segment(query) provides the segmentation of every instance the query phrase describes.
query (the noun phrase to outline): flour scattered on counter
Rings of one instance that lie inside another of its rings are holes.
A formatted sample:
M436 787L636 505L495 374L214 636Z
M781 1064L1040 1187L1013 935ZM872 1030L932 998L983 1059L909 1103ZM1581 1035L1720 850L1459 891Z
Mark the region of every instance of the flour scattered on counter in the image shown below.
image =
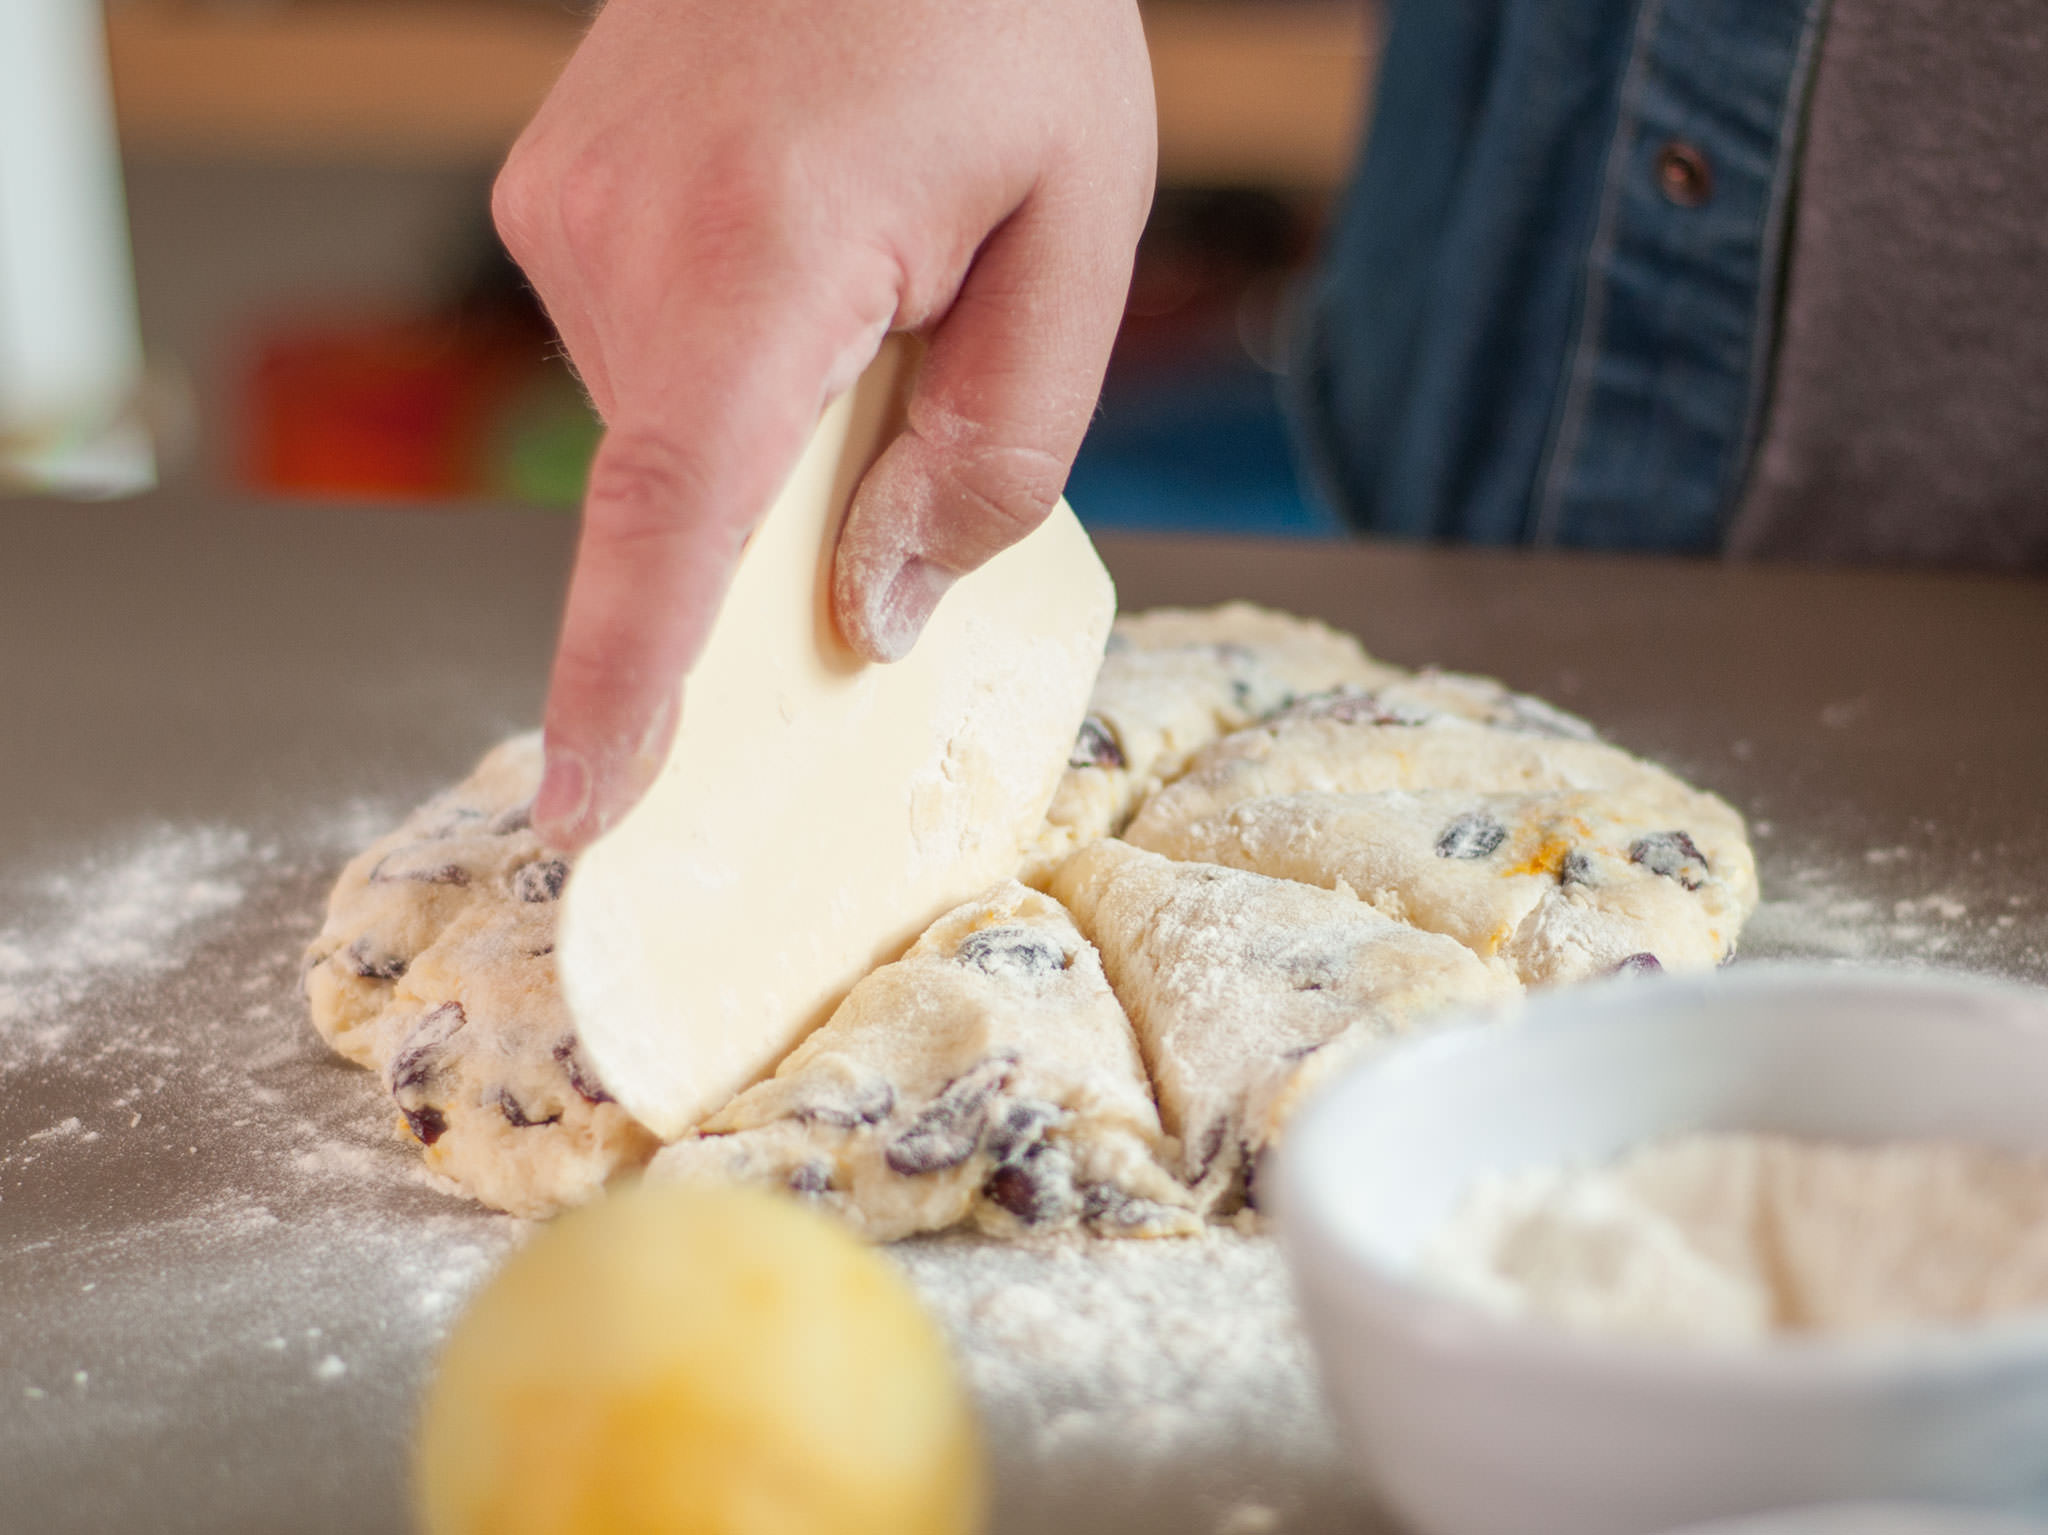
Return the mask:
M347 1187L374 1184L423 1188L464 1201L468 1198L450 1181L424 1168L400 1139L395 1128L387 1145L376 1145L332 1139L321 1140L291 1157L293 1167L308 1178L334 1181Z
M244 900L246 869L270 855L239 830L210 826L153 828L128 850L91 856L72 868L31 880L25 891L28 920L0 927L0 1067L53 1053L72 1032L63 1014L107 981L150 976L174 969L188 956L192 935L210 919L232 910Z
M1859 890L1858 871L1805 865L1790 872L1768 871L1763 898L1743 935L1744 956L1952 963L1968 960L1987 937L2000 931L1994 920L1973 921L1970 905L1945 891L1885 900ZM1863 860L1865 866L1880 867L1906 862L1909 850L1901 847L1868 849Z
M1934 919L1946 922L1958 922L1968 915L1969 908L1965 903L1945 894L1936 894L1917 899L1900 899L1893 904L1893 917L1899 922Z
M1024 1394L1038 1409L1057 1397L1057 1408L1036 1426L1054 1435L1071 1431L1073 1414L1184 1413L1192 1418L1295 1405L1306 1355L1281 1257L1271 1240L1217 1229L1194 1238L1113 1244L1081 1241L1017 1248L959 1237L907 1242L889 1249L965 1349L967 1367L977 1389L996 1402Z
M1215 1226L1199 1237L1126 1243L1084 1239L1020 1247L960 1235L915 1239L884 1250L901 1265L952 1339L987 1425L1000 1476L1006 1461L1073 1495L1114 1489L1136 1501L1149 1479L1188 1478L1191 1466L1233 1467L1235 1495L1215 1502L1215 1528L1282 1532L1308 1488L1344 1462L1322 1403L1282 1257L1272 1239ZM1272 1484L1245 1488L1245 1467L1265 1467ZM1327 1501L1327 1483L1313 1492Z

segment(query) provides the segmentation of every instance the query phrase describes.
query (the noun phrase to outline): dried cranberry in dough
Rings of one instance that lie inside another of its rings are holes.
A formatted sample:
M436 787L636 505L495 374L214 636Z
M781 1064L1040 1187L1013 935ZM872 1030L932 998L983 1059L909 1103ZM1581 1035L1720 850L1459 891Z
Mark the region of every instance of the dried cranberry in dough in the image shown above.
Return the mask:
M403 976L409 963L405 958L379 951L366 937L349 945L341 951L341 959L351 973L365 980L394 981Z
M1043 937L1020 927L1005 926L978 930L963 940L958 951L959 961L992 976L1006 974L1022 977L1045 977L1064 969L1068 963L1065 951Z
M1091 715L1084 720L1069 760L1069 766L1077 768L1093 767L1110 768L1122 768L1127 765L1124 757L1108 727Z
M563 1117L561 1110L548 1115L531 1115L509 1091L501 1090L497 1100L500 1111L508 1123L515 1128L524 1129L553 1125L559 1123Z
M1631 843L1628 854L1630 861L1641 865L1658 875L1675 880L1688 890L1697 890L1709 875L1707 859L1684 830L1654 832Z
M905 1128L892 1138L884 1155L890 1169L905 1177L925 1175L960 1165L977 1151L986 1122L988 1100L1005 1083L1015 1061L999 1059L990 1061L952 1083Z
M1507 830L1500 822L1484 812L1469 812L1450 822L1435 840L1434 849L1438 857L1470 860L1488 857L1496 851L1507 838Z
M446 858L445 850L434 844L395 849L372 868L368 877L372 883L407 881L434 885L467 886L472 878L468 869Z
M551 1052L551 1057L562 1070L573 1089L587 1102L594 1105L613 1103L615 1099L603 1087L581 1054L579 1041L572 1035L557 1041Z
M401 1113L413 1136L424 1146L431 1147L437 1144L446 1133L447 1121L445 1114L439 1109L430 1105L407 1107L401 1104Z
M1038 1144L1019 1159L1000 1164L990 1176L984 1190L990 1202L1028 1226L1042 1226L1071 1213L1082 1201L1075 1193L1070 1166L1062 1153L1047 1144Z
M448 1002L435 1007L418 1020L406 1033L403 1042L387 1070L387 1085L394 1094L427 1084L439 1069L446 1046L467 1023L466 1012L458 1002Z
M804 1122L847 1128L867 1124L877 1124L888 1118L896 1104L895 1090L887 1081L876 1078L863 1083L846 1094L832 1093L828 1087L810 1101L803 1103L792 1111L794 1117Z
M792 1169L785 1178L785 1185L791 1192L806 1195L822 1194L830 1191L832 1184L831 1167L824 1162L809 1162Z
M560 857L535 860L521 866L513 873L511 886L513 894L526 904L554 901L560 896L568 875L568 865Z

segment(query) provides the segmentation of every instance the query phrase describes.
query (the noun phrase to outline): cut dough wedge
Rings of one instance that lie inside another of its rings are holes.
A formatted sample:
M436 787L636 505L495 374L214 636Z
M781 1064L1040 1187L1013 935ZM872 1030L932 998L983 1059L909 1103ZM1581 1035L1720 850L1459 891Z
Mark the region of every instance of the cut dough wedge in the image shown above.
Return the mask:
M1355 638L1317 622L1238 602L1211 609L1159 609L1117 619L1090 701L1089 710L1024 877L1036 882L1072 850L1098 838L1118 833L1145 797L1179 773L1196 750L1300 698L1343 686L1370 687L1397 681L1407 674L1370 657Z
M1056 902L1013 881L943 916L902 959L864 978L830 1020L762 1082L656 1158L649 1176L775 1184L815 1198L876 1240L888 1240L971 1222L999 1234L1083 1227L1111 1235L1170 1235L1198 1229L1191 1199L1161 1163L1169 1155L1129 1022L1110 989L1097 954Z
M1343 882L1390 913L1455 935L1537 983L1581 978L1644 951L1682 967L1725 959L1757 898L1755 869L1741 817L1723 801L1589 734L1575 718L1476 678L1420 677L1379 690L1338 692L1306 701L1205 748L1181 777L1148 799L1125 832L1127 841L1171 857L1213 860L1331 887ZM1637 947L1615 954L1631 921L1645 933ZM1669 938L1651 938L1667 913L1678 922ZM1689 902L1643 880L1664 876ZM1598 873L1610 899L1576 876Z
M1397 790L1379 793L1301 793L1246 800L1210 818L1141 833L1148 846L1174 858L1213 862L1329 889L1346 888L1390 918L1453 938L1530 986L1601 976L1620 967L1709 970L1728 956L1745 913L1738 899L1674 819L1699 820L1664 797L1639 805L1624 791L1503 794Z
M1112 985L1137 1028L1166 1129L1181 1140L1181 1173L1207 1208L1226 1207L1241 1195L1249 1161L1276 1135L1302 1096L1295 1078L1321 1049L1344 1038L1343 1050L1399 1033L1415 1020L1454 1005L1517 995L1516 982L1453 940L1396 923L1349 895L1209 864L1176 862L1109 838L1076 852L1050 879L1051 889L1097 943Z

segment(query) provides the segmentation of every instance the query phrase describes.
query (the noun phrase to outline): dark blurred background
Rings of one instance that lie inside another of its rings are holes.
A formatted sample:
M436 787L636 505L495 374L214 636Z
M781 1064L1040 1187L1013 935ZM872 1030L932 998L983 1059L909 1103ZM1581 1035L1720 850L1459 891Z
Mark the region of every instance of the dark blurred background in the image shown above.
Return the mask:
M485 200L493 167L573 46L586 14L557 0L108 0L110 56L163 478L276 498L503 499L573 508L597 430L524 287L491 236ZM1275 397L1288 285L1312 252L1326 205L1354 153L1378 30L1370 0L1160 0L1146 7L1161 117L1161 185L1100 411L1069 485L1069 499L1091 525L1318 535L1335 529L1298 486Z

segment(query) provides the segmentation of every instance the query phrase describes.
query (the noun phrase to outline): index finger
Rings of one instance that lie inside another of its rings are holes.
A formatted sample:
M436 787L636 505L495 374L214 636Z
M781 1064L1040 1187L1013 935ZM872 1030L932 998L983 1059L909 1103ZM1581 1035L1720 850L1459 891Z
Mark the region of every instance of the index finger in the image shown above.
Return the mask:
M840 336L794 306L764 306L741 313L696 307L664 353L669 364L635 390L615 376L616 411L593 462L546 709L546 770L533 814L537 828L552 845L573 850L590 842L636 802L656 773L673 731L679 683L704 644L747 537L790 472L830 395L843 387L864 343L871 355L883 327L871 325Z

